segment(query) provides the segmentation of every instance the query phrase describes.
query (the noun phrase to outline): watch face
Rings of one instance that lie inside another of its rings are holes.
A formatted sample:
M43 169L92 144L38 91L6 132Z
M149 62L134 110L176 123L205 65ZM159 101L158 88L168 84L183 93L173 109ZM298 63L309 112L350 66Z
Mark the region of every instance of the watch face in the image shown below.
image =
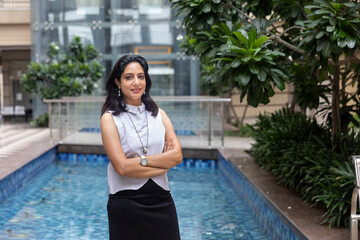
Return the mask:
M142 166L146 166L147 164L147 159L146 158L142 158L141 160L141 164Z

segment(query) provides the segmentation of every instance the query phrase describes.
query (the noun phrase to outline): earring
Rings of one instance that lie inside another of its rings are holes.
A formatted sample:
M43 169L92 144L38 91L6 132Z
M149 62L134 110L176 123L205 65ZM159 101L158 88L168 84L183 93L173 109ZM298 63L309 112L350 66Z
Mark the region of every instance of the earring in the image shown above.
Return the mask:
M119 98L121 96L121 92L119 87L118 94Z
M144 91L143 95L145 95L147 93Z

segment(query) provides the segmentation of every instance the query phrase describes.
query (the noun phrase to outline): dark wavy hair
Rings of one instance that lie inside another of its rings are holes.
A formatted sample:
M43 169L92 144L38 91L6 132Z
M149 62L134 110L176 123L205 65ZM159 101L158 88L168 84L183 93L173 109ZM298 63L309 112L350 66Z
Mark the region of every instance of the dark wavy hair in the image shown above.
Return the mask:
M119 98L118 93L118 87L115 82L115 78L120 81L122 75L127 65L132 62L137 62L141 65L145 75L146 83L145 94L142 95L141 99L144 104L147 111L152 112L152 116L157 116L158 112L158 107L157 105L150 96L150 90L152 83L150 77L148 73L148 65L146 61L142 56L136 55L125 55L119 59L114 66L112 71L110 75L107 80L106 85L107 96L102 108L101 112L101 116L108 110L114 111L113 114L118 115L123 112L127 112L126 104L123 97L123 93Z

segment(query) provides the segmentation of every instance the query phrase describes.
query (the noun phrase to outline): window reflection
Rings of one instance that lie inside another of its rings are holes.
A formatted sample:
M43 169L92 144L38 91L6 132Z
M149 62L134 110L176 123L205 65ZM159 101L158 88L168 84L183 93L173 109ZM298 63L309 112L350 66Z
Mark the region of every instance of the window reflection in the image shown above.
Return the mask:
M122 25L114 25L112 26L111 27L111 46L114 47L124 46L124 45L136 43L141 43L141 30L140 26Z
M167 0L72 0L34 0L34 18L32 24L39 27L33 29L34 41L40 43L41 47L36 47L33 56L34 60L41 60L46 59L46 46L53 41L58 41L61 47L66 48L68 43L76 36L80 36L85 44L93 44L99 49L103 63L106 67L105 76L108 76L114 63L120 56L130 53L137 53L143 55L149 63L153 80L153 95L185 95L198 92L197 84L191 84L190 81L197 81L198 72L196 68L189 66L196 61L189 61L178 46L180 42L177 38L180 34L184 34L179 24L180 20L175 18L176 13ZM101 93L103 93L104 84L100 83Z
M168 6L152 6L140 4L139 7L139 13L142 15L146 15L146 18L149 20L161 20L159 19L166 20L170 20L171 18L171 14L170 7Z
M76 26L72 25L67 27L68 29L68 41L71 41L74 37L78 36L82 38L83 43L88 44L94 44L94 40L92 31L90 27L84 26Z
M172 34L170 31L170 27L168 23L160 23L158 24L153 24L149 25L150 41L151 44L159 44L172 45L173 41L172 40Z
M133 21L139 19L139 11L136 9L129 9L125 8L127 9L113 9L112 12L114 17L113 21L127 22L131 24L132 22Z

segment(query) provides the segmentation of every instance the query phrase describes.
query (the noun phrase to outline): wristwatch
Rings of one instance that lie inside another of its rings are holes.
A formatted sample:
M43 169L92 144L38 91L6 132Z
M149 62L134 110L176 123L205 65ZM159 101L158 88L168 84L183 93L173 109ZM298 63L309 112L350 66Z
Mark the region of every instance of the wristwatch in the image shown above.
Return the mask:
M140 164L143 166L147 166L148 162L148 161L145 155L140 155Z

